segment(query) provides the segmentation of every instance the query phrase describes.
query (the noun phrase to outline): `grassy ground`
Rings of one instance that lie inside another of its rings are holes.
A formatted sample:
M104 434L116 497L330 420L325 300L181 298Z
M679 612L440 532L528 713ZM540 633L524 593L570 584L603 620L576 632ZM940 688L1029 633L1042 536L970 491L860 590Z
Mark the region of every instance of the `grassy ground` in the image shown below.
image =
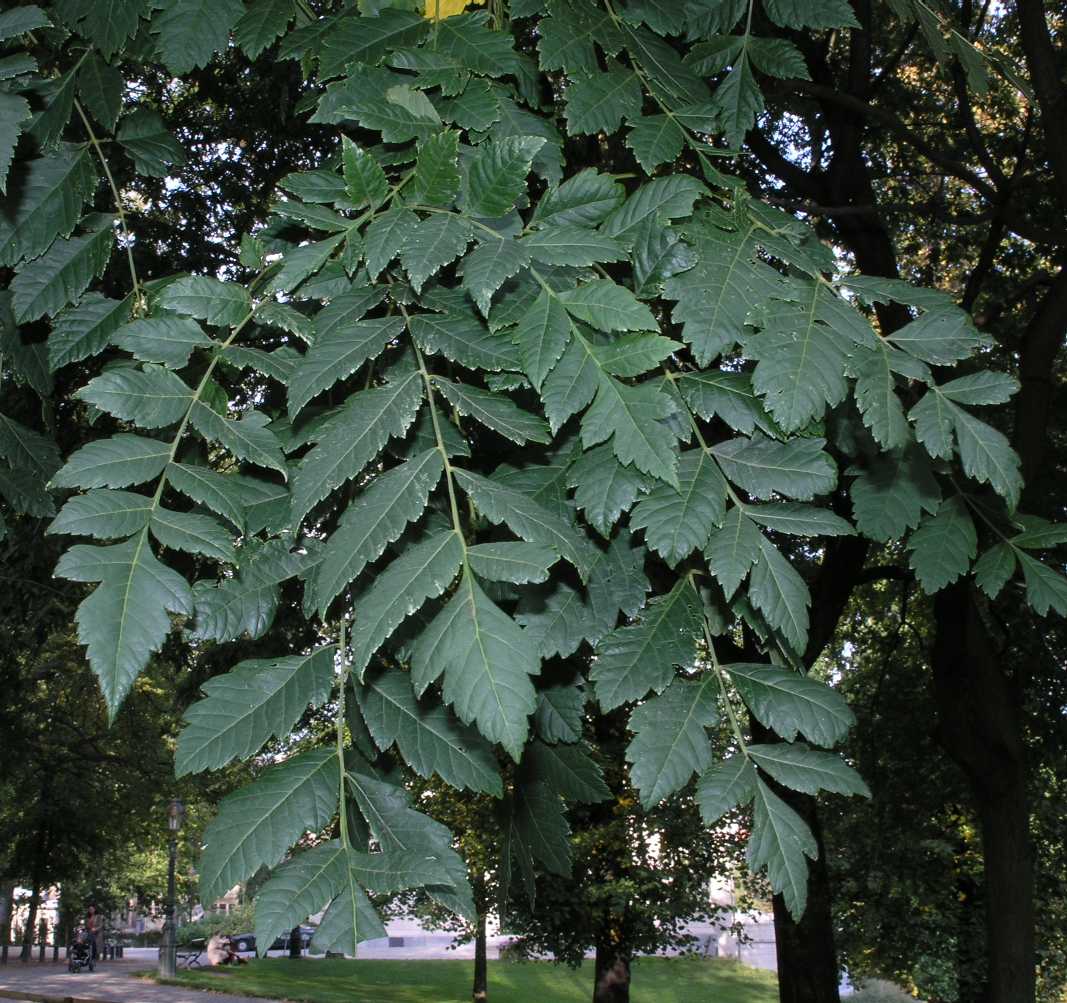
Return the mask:
M171 984L308 1003L463 1003L471 998L472 962L459 960L395 961L362 960L356 961L271 959L254 961L239 968L181 972ZM636 961L633 972L632 1003L776 1003L776 976L728 961L650 958ZM587 961L579 971L546 963L489 963L489 1003L587 1003L592 993L592 963Z

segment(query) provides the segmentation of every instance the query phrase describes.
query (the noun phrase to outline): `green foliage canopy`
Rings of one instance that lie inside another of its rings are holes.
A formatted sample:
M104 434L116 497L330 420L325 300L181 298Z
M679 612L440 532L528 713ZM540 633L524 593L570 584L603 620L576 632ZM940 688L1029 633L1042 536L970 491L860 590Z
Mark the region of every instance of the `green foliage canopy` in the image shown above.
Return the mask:
M753 198L723 167L763 107L761 80L802 73L793 43L756 36L743 4L513 3L510 17L539 37L537 60L520 50L500 7L430 21L404 1L340 5L124 0L104 17L93 4L63 0L3 14L0 36L18 68L0 89L0 178L7 196L0 247L11 280L0 298L0 341L20 379L44 395L64 366L79 363L77 400L97 417L100 436L61 461L53 442L11 417L0 424L0 494L14 511L53 514L52 490L78 490L56 514L51 532L96 538L66 551L56 574L95 586L78 610L78 631L112 714L175 626L198 643L267 635L283 583L298 581L321 646L294 656L243 663L206 689L180 745L180 770L217 768L283 734L337 682L336 744L300 752L227 799L205 837L204 892L218 893L264 866L282 865L263 889L262 942L328 904L319 946L350 951L382 929L368 895L418 887L468 917L474 904L447 830L420 813L371 760L394 745L411 767L490 794L503 790L492 747L523 766L508 794L510 851L524 876L569 865L563 798L601 796L594 771L564 769L580 731L565 715L629 707L631 779L650 808L697 778L708 824L736 805L755 805L749 856L799 917L815 838L770 785L864 795L864 782L832 751L853 720L833 690L801 675L810 629L805 568L836 535L905 542L918 580L931 592L970 574L992 596L1018 573L1035 610L1067 612L1067 580L1028 552L1062 531L1019 515L1019 459L979 409L1007 401L1014 381L980 368L987 342L947 295L852 273L797 219ZM281 181L271 221L241 241L239 270L210 275L143 274L135 265L137 234L108 158L129 156L137 173L158 178L189 154L122 76L128 63L188 78L229 41L253 58L300 64L306 128L331 131L334 153ZM762 11L776 26L820 30L853 24L847 4L765 2ZM619 132L639 168L626 178L596 171L578 143ZM592 669L570 698L552 694L543 665L584 649ZM738 746L727 766L714 761L708 731L725 717ZM785 742L751 747L737 722L744 707ZM95 282L116 252L129 256L129 286L120 292ZM909 324L881 332L872 307L889 301L906 309ZM742 631L754 640L763 662L721 660ZM335 838L285 859L309 829ZM976 520L1003 541L978 554Z

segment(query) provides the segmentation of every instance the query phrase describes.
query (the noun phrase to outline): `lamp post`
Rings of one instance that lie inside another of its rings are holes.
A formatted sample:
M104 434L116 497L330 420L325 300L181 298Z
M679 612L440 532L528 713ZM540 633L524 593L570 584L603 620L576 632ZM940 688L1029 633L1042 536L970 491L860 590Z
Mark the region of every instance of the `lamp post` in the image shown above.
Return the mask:
M167 821L169 836L168 885L165 919L159 957L159 972L162 977L173 977L176 969L175 879L177 844L177 834L182 824L186 810L181 801L174 799L169 802L167 813Z

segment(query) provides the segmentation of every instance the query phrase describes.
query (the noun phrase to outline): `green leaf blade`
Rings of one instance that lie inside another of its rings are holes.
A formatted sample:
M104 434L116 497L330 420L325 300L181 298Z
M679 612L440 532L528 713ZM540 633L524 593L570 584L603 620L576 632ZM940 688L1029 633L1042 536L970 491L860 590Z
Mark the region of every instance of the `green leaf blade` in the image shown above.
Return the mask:
M766 869L773 891L781 894L791 915L799 920L807 906L807 859L817 859L818 846L809 828L799 815L780 798L761 780L756 779L754 826L748 844L747 857L749 866L756 870Z
M696 798L703 821L707 826L715 825L727 811L747 804L755 796L757 775L747 757L740 753L732 755L703 774L697 785Z
M110 717L114 717L128 692L153 653L159 650L171 629L170 612L190 616L193 611L192 595L186 580L156 559L148 543L146 529L123 543L108 547L75 546L65 553L56 568L56 575L78 581L96 581L100 583L91 595L80 604L77 615L79 641L87 647L90 664L100 681Z
M431 492L439 481L444 468L440 452L435 448L420 454L400 466L378 476L346 511L330 539L322 560L317 567L312 589L312 600L322 615L347 586L356 579L368 564L380 556L388 545L400 537L408 523L418 519L425 509Z
M438 596L449 586L462 565L464 550L463 541L453 529L429 537L411 546L382 572L355 602L355 625L353 629L351 671L358 680L375 653L409 615L417 611L426 600Z
M183 381L169 370L158 366L147 366L143 369L120 369L107 372L93 379L77 393L78 397L108 413L147 429L162 428L176 423L184 417L193 401L193 392Z
M455 788L483 792L498 798L502 793L502 780L490 747L478 732L458 722L440 703L426 697L420 700L414 693L410 677L394 669L368 675L355 694L365 721L377 746L385 752L395 743L405 762L421 776L427 778L436 775Z
M231 672L211 679L202 687L207 697L190 706L185 715L185 726L180 733L175 754L175 773L178 777L211 769L219 769L236 759L244 759L256 753L272 737L285 738L309 705L318 707L328 698L333 683L335 646L327 645L308 654L275 659L248 660L240 663Z
M531 168L533 159L545 142L544 138L532 136L513 136L499 140L491 141L479 146L469 167L463 190L463 205L471 215L489 218L499 218L514 208L525 190L527 176Z
M360 473L392 437L403 436L414 420L423 397L423 386L419 374L415 369L383 387L365 390L352 396L339 414L330 421L315 447L304 458L293 477L293 524L298 525L314 507L334 490Z
M689 667L696 658L696 637L703 631L699 596L687 579L682 578L667 595L655 598L647 606L639 622L634 625L621 627L609 634L597 645L596 658L590 676L601 708L608 711L629 701L642 699L651 690L662 692L675 676L674 666Z
M735 663L725 667L746 704L758 720L787 741L792 741L798 733L816 745L830 747L843 740L855 722L855 718L842 697L824 683L789 670L767 664L753 663Z
M413 680L419 692L440 674L444 675L443 696L464 723L477 723L478 729L487 738L502 745L516 761L520 760L528 732L528 718L536 708L536 696L530 677L539 674L540 663L525 640L522 629L487 597L469 571L462 578L457 592L417 640L412 661Z
M712 757L711 743L706 730L718 721L717 702L713 679L701 680L675 679L663 693L643 703L631 714L629 728L635 734L626 752L632 781L639 791L643 805L647 810L685 786L694 774L701 774L710 766Z
M245 880L261 867L271 867L279 863L289 848L307 831L318 831L325 827L337 811L340 775L336 751L330 747L305 752L270 768L255 781L225 798L221 803L219 813L204 832L204 846L200 868L200 887L203 898L212 900L219 897L235 884Z
M866 784L855 770L846 764L840 756L834 753L811 749L801 743L793 744L778 743L774 744L755 744L747 746L747 753L760 768L784 786L812 795L825 791L846 795L859 795L870 798L872 794Z
M726 485L714 461L701 449L682 454L679 464L677 490L662 483L636 505L631 518L631 529L645 529L646 544L674 566L695 550L703 550L713 529L721 524L725 516Z

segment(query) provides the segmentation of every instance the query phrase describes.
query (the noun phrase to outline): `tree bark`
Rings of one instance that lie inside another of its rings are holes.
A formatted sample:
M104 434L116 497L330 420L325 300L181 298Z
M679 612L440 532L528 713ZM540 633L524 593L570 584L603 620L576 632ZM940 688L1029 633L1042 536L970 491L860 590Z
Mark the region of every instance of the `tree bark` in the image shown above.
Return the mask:
M302 936L300 926L296 925L289 933L289 959L300 959L302 956Z
M800 921L795 921L786 908L781 895L775 895L773 900L780 1003L840 1003L838 967L833 934L831 887L827 871L824 848L815 798L778 787L777 792L809 825L818 843L819 857L809 865L807 907Z
M35 879L28 907L28 913L26 922L24 926L20 956L20 960L24 962L30 961L32 957L32 948L36 926L36 918L40 900L40 886Z
M486 914L479 909L475 932L475 947L472 995L473 1003L486 1003L488 996L487 963L487 947Z
M486 1003L488 996L487 935L487 916L490 905L485 872L479 868L471 872L471 884L476 915L474 943L475 948L472 993L473 1003Z
M807 906L799 922L789 912L781 895L773 896L773 906L779 998L780 1003L840 1003L838 967L832 920L832 890L826 865L825 848L816 798L785 787L772 780L765 778L776 794L798 813L811 830L818 847L818 859L809 863ZM750 727L754 742L765 743L781 741L779 736L750 715Z
M938 629L933 652L933 685L939 713L939 740L966 775L973 791L981 828L984 860L988 972L980 1003L1023 1003L1035 997L1035 952L1033 850L1030 836L1027 791L1028 768L1018 696L1013 681L1004 674L967 583L958 584L941 591L934 602Z
M11 881L0 882L0 964L7 964L11 937L14 903L15 882Z
M816 798L772 784L775 790L807 823L818 844L819 858L808 866L808 906L799 922L792 917L780 896L774 896L773 903L780 1003L839 1003L839 977L832 917L832 895ZM841 616L861 575L870 546L857 536L830 541L818 577L813 584L813 602L808 646L804 654L804 665L810 668L833 636ZM753 738L759 742L781 741L780 737L752 718L750 722ZM759 657L755 652L746 652L744 657L750 660Z
M1031 80L1040 110L1047 151L1055 179L1054 192L1062 212L1067 215L1067 135L1062 126L1067 117L1067 88L1063 81L1061 64L1049 27L1047 14L1042 0L1018 0L1016 7L1020 28L1020 36Z
M629 1003L631 974L632 950L609 937L603 940L598 940L595 950L595 976L593 996L593 1003Z

